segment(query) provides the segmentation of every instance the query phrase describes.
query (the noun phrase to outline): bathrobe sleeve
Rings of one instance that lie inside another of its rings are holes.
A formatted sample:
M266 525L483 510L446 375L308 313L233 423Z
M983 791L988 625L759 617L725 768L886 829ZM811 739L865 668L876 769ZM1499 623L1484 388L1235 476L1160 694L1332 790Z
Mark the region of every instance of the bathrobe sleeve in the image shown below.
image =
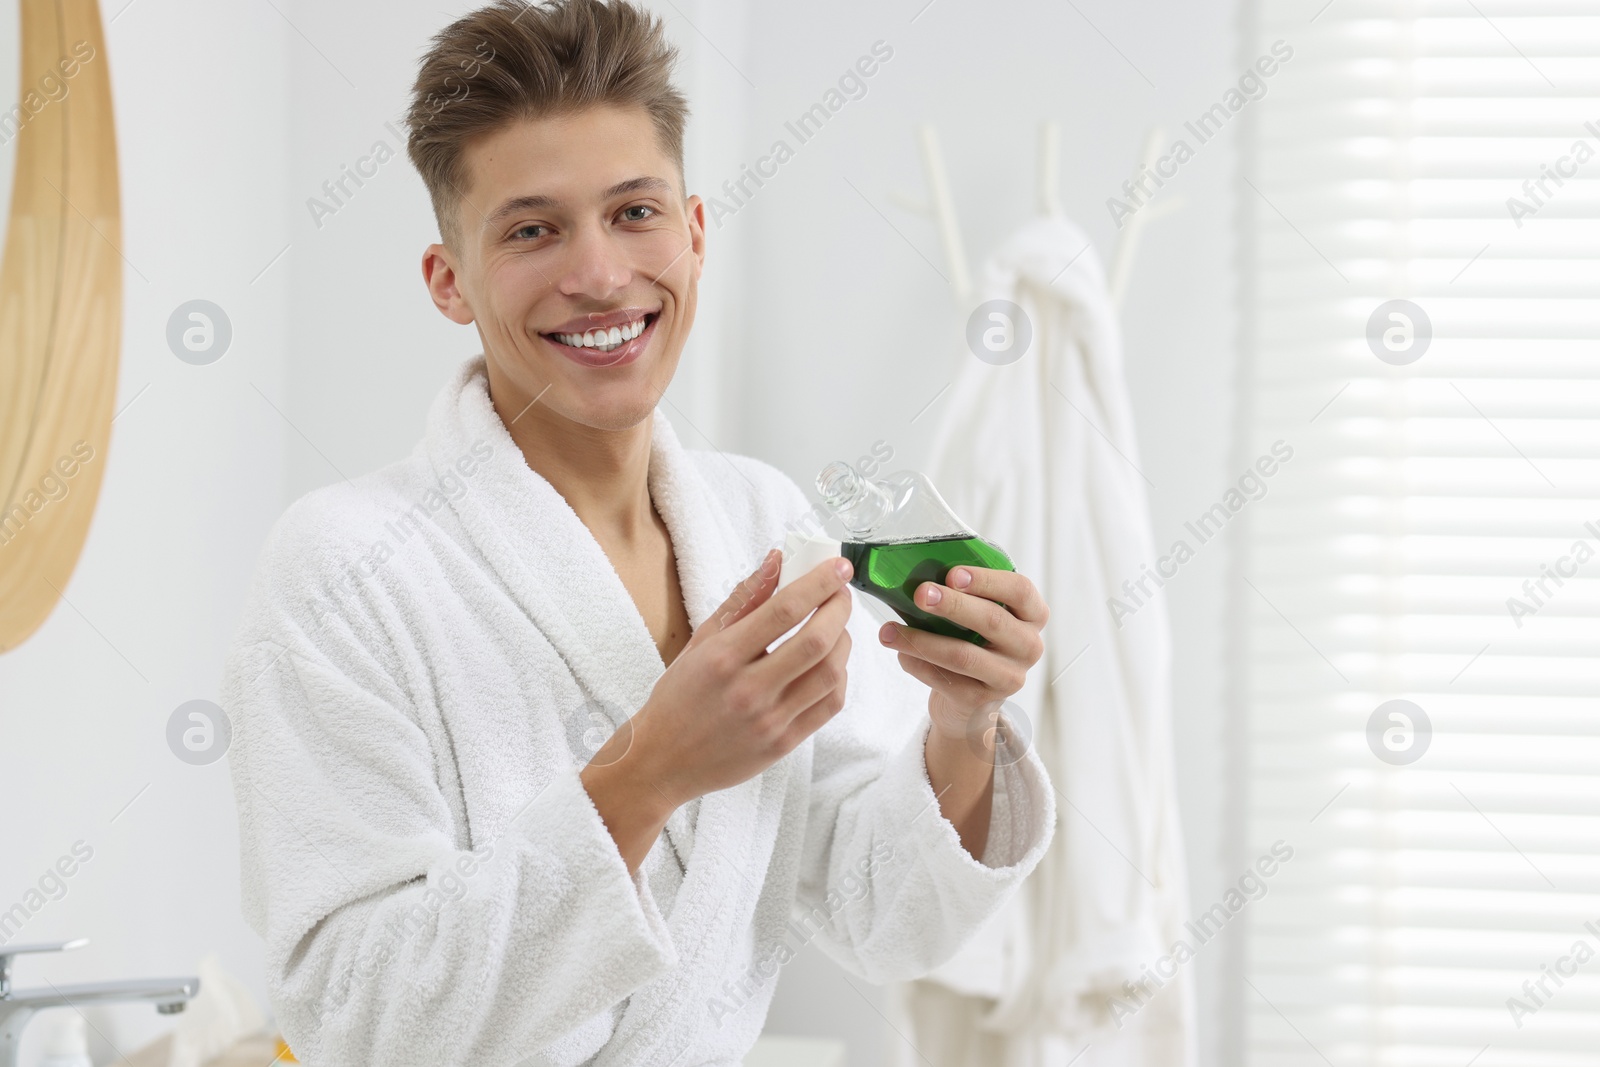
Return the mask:
M1042 762L1019 731L1004 731L998 751L990 834L981 863L963 848L955 828L941 812L928 775L923 749L931 726L926 710L927 689L901 671L894 656L875 641L876 624L858 596L851 620L850 694L845 708L814 736L813 779L795 918L827 954L848 971L875 983L916 978L946 962L1006 901L1038 863L1053 837L1056 818L1054 791Z
M923 751L931 724L927 710L928 688L901 670L896 655L878 642L874 603L852 588L853 608L848 626L852 638L846 706L805 743L812 745L812 773L792 923L846 970L875 984L921 977L949 960L1006 902L1038 864L1053 838L1057 820L1054 787L1025 730L1006 731L997 761L989 839L980 863L965 850L953 825L942 815L928 775ZM763 462L718 454L705 460L708 480L722 482L723 499L736 498L741 488L725 471L736 466L745 485L758 485L752 567L769 546L783 546L788 531L817 531L819 515L793 480Z
M397 618L381 596L358 595L319 615L295 602L320 600L314 550L298 551L279 537L270 550L224 679L224 707L235 728L229 755L240 816L242 884L246 918L265 940L268 983L278 1022L298 1059L326 1067L345 1065L511 1065L600 1014L678 963L673 943L641 875L631 876L569 759L529 768L529 801L491 839L467 842L434 770L442 755L419 723L413 684L396 665Z

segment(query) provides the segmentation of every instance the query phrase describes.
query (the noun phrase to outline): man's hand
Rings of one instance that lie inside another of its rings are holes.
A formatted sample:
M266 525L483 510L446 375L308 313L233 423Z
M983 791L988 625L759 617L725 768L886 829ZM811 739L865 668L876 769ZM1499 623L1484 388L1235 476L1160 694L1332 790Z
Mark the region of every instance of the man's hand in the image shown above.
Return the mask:
M850 638L845 628L853 603L846 587L852 566L842 558L825 562L776 593L779 554L775 550L698 630L661 676L643 707L597 751L580 776L632 872L647 854L671 811L694 798L742 783L770 767L838 713L844 705ZM804 626L770 654L766 648L804 620Z
M896 623L884 624L879 635L883 644L898 651L901 668L931 687L930 712L937 732L953 738L966 738L972 716L991 713L996 705L1022 689L1028 670L1041 658L1044 646L1040 635L1050 611L1032 582L1020 573L959 565L948 572L945 586L926 581L917 589L914 600L920 608L980 634L988 643L987 648L956 638L933 634Z
M827 722L844 706L850 638L845 628L853 604L847 587L852 565L842 558L829 560L774 594L778 577L775 551L699 630L665 672L637 717L637 744L649 745L655 777L668 798L679 804L709 792L737 785L764 771ZM772 653L765 649L804 619L806 624Z
M1044 646L1040 635L1050 611L1033 583L1019 573L958 565L946 574L946 585L928 582L918 587L914 599L918 607L980 634L988 643L987 647L893 623L884 624L879 633L881 643L898 651L901 668L930 687L929 712L933 724L924 753L930 781L946 818L951 822L969 853L978 859L984 853L991 814L996 717L1001 703L1022 688L1028 670L1041 658Z

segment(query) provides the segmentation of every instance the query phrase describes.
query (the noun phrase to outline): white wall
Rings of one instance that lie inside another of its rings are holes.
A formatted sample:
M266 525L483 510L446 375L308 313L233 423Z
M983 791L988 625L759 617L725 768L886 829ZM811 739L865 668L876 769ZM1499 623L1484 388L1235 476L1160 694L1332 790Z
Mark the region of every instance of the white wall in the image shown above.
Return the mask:
M187 971L211 947L264 998L259 943L238 917L236 828L226 766L186 767L166 750L162 728L178 702L215 695L221 660L261 538L287 501L314 486L370 470L409 451L447 370L478 349L475 331L446 322L425 298L418 261L435 232L420 179L398 156L317 228L305 201L380 140L401 149L393 131L427 37L472 3L276 4L214 5L138 0L110 25L127 223L128 291L120 404L151 385L116 423L103 502L68 599L33 640L0 660L0 767L23 816L6 818L0 907L13 900L79 836L94 842L97 856L23 936L93 935L95 945L61 961L22 963L22 983ZM1234 1L979 5L968 2L779 5L680 0L656 4L687 57L680 80L692 104L688 167L691 191L716 192L880 37L895 49L861 100L850 102L744 209L712 230L698 325L668 409L687 441L763 457L805 484L826 459L859 455L882 437L908 467L922 464L939 408L909 422L954 370L963 315L949 297L932 222L893 206L888 190L924 191L911 126L922 117L938 123L971 258L975 261L1032 211L1035 123L1051 116L1064 128L1062 200L1107 255L1115 232L1103 204L1128 174L1150 123L1178 127L1235 78ZM1159 544L1228 482L1233 301L1232 131L1202 151L1166 190L1188 204L1147 231L1125 313L1127 361ZM1226 551L1213 545L1171 583L1179 771L1195 901L1215 899L1226 868L1221 622ZM855 1065L884 1061L881 996L810 951L784 972L769 1029L847 1036ZM235 349L211 368L185 366L164 349L162 327L175 304L202 295L233 316ZM110 1040L128 1049L167 1023L145 1008L90 1013ZM1221 956L1200 958L1207 1041L1219 1037ZM114 825L106 821L148 781L151 786Z

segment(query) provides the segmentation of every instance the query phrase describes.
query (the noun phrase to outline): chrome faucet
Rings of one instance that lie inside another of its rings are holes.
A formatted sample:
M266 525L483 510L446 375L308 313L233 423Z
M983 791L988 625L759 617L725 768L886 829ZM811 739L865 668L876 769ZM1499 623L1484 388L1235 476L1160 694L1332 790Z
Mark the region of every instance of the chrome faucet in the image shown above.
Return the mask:
M87 937L68 941L0 946L0 1067L18 1067L22 1032L33 1015L40 1010L93 1003L124 1002L153 1002L160 1014L171 1014L183 1011L188 1001L199 992L199 977L129 980L13 990L10 983L12 958L23 954L72 950L89 943Z

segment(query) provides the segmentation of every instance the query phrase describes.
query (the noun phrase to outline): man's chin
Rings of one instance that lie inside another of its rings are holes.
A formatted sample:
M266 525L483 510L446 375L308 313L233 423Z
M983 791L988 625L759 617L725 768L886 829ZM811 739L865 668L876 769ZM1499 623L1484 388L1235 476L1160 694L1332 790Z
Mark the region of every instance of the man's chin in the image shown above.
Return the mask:
M543 422L552 418L603 431L629 430L648 420L654 411L668 382L658 381L659 371L651 373L645 360L637 361L628 367L614 369L611 380L605 380L606 372L580 372L576 374L558 362L547 362L525 359L516 373L491 372L491 394L495 377L517 382L527 398L505 417L525 424L535 417L535 409L542 409Z
M655 410L657 397L655 393L635 388L625 390L626 395L607 396L590 394L576 397L565 397L550 406L550 410L571 422L596 430L615 432L631 430L648 421Z
M611 431L629 430L650 419L671 379L664 368L654 362L655 353L651 352L629 366L611 371L561 373L545 399L570 420L595 429Z
M589 414L580 420L586 425L599 430L618 432L628 431L648 422L654 411L653 406L646 402L641 404L616 407L608 407Z

